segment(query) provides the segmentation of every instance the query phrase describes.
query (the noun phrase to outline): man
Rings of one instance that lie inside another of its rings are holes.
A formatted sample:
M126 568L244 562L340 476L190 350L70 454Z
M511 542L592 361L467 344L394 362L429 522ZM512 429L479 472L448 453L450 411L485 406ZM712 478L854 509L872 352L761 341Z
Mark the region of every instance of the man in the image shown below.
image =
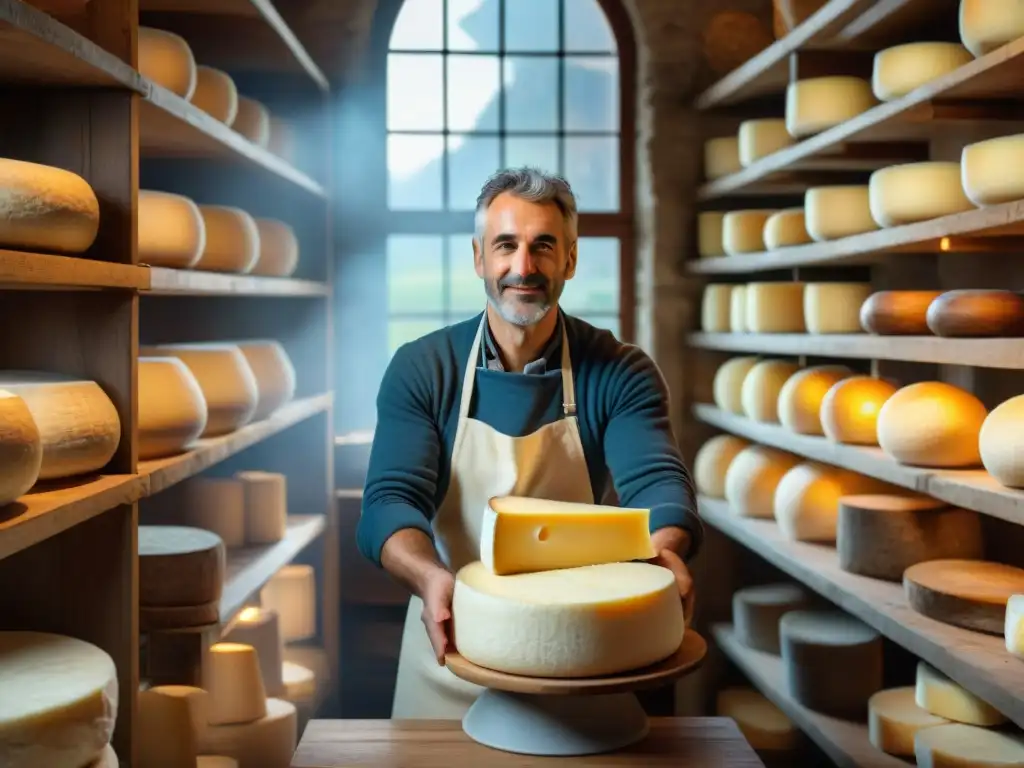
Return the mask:
M676 447L668 418L667 391L657 367L641 349L618 342L613 335L559 311L558 301L577 264L577 210L572 190L563 179L528 168L499 172L486 182L478 199L473 247L475 268L486 289L486 310L475 318L437 331L399 348L384 376L377 401L377 424L358 531L359 550L404 584L412 594L404 630L392 718L460 718L482 689L458 679L443 666L445 652L453 647L449 629L455 571L478 558L481 517L489 497L509 494L585 503L599 502L613 489L624 506L649 508L656 562L674 571L688 617L693 605L692 579L683 561L694 555L703 537L691 482Z

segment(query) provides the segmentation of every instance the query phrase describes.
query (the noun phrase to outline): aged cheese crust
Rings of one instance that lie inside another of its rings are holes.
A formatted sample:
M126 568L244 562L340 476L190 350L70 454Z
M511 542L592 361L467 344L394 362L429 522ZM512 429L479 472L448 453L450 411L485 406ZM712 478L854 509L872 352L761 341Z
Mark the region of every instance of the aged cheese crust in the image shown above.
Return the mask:
M88 250L96 238L99 226L99 203L90 185L77 174L59 168L0 157L0 247L58 253L77 254Z

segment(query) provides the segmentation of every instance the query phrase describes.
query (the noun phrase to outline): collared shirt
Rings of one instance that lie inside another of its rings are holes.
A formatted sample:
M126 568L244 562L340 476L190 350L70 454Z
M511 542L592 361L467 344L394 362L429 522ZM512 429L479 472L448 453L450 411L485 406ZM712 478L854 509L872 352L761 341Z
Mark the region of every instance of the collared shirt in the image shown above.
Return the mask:
M525 365L522 373L541 375L551 370L560 368L560 362L555 362L555 354L560 352L563 319L559 311L558 320L554 332L539 358ZM483 349L484 355L484 366L489 371L506 371L497 346L488 323L486 323L485 328Z

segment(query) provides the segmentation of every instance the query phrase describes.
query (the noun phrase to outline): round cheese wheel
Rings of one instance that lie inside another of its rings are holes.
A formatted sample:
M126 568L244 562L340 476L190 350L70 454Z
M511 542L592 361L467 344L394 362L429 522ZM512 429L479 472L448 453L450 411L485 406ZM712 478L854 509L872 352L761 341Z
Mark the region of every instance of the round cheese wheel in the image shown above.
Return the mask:
M283 346L278 342L271 340L238 341L238 346L252 370L257 383L258 401L252 420L264 420L293 398L296 390L296 373L293 365Z
M166 693L162 687L158 686L138 692L136 714L138 726L136 751L138 764L145 766L164 766L171 768L179 766L192 768L195 764L200 730L196 728L194 713L191 705L193 698Z
M965 468L977 466L981 463L978 440L981 427L987 415L987 410L980 400L972 394L955 386L941 382L920 382L902 388L888 399L879 412L877 422L878 443L882 450L901 464L940 468Z
M251 271L260 257L260 236L258 227L253 217L241 209L225 206L200 205L199 209L203 218L206 234L206 240L201 257L194 265L195 269L209 271L247 273Z
M783 535L790 540L831 543L836 540L839 499L848 494L865 493L882 490L884 484L879 481L845 470L810 461L801 463L788 471L776 488L773 505L775 518Z
M820 283L809 282L805 284L803 296L805 325L808 333L815 334L830 334L857 333L861 331L860 318L860 309L871 293L871 283L838 282Z
M725 495L725 477L728 469L735 457L751 444L746 440L732 435L718 435L705 443L697 452L693 466L693 476L698 493L711 498L723 499Z
M897 387L887 381L866 376L852 376L837 383L827 392L822 402L820 413L822 428L826 437L833 442L860 445L878 445L877 432L878 415L884 405L897 391Z
M294 705L281 699L269 698L266 702L266 715L255 722L227 725L211 725L204 729L200 739L200 750L206 754L226 756L237 761L238 768L263 768L267 766L290 766L297 745L298 735L298 714Z
M746 320L746 285L734 285L730 297L730 305L729 324L731 333L744 333L749 331Z
M185 510L183 516L185 522L189 525L209 531L217 535L228 549L242 548L246 544L244 487L241 481L235 478L200 477L189 479L185 484Z
M806 229L804 208L793 208L779 211L775 213L766 220L763 233L763 238L766 248L770 250L806 244L812 242L811 238Z
M139 582L139 604L147 606L185 606L200 605L220 599L225 573L225 549L223 541L215 534L201 529L179 526L140 525L138 531Z
M776 118L748 120L741 123L738 132L738 148L740 164L745 168L758 160L793 144L795 140L788 133L785 120Z
M904 572L903 583L908 602L913 609L926 616L951 625L1002 636L1005 628L1005 616L1007 603L1012 594L1024 592L1024 569L1000 563L975 560L948 559L923 562L910 567Z
M256 275L282 277L290 277L297 269L299 258L299 244L294 229L286 223L274 219L258 218L255 219L259 234L259 258L250 273Z
M733 286L728 284L711 284L704 287L701 312L701 330L714 333L726 333L730 331L731 301Z
M803 296L805 285L800 282L755 282L747 284L746 296L746 328L748 332L759 333L802 333L806 331Z
M99 203L90 185L77 174L59 168L0 157L0 248L76 254L89 250L96 238L99 227Z
M988 414L979 433L979 451L983 465L996 481L1011 488L1024 488L1024 453L1021 449L1021 437L1024 433L1024 394L1003 402Z
M890 227L913 223L972 210L974 206L963 191L960 164L955 162L922 162L891 166L874 172L869 179L869 205L872 218L880 227Z
M1024 199L1024 178L1013 170L1024 166L1024 133L985 140L965 146L961 158L961 178L964 191L968 199L977 206L989 206Z
M191 716L193 729L196 734L200 734L206 726L208 718L209 697L208 692L198 687L185 685L162 685L150 687L148 690L156 691L166 698L177 698L184 701Z
M845 185L841 186L817 187L808 190L805 197L805 223L810 237L818 243L873 231L879 228L871 214L869 187L865 185Z
M935 335L945 337L1024 337L1024 294L1005 290L954 290L942 294L932 302L927 311L926 320L929 328Z
M185 99L190 99L196 87L197 69L193 54L187 42L179 35L162 30L142 26L138 28L137 48L138 70L143 77Z
M783 615L791 611L806 608L810 602L809 594L799 585L790 583L780 583L746 587L733 592L732 613L735 635L742 644L752 649L775 655L780 655L779 623Z
M739 453L730 464L725 476L725 497L734 513L746 517L772 519L774 515L774 498L776 489L783 476L802 460L796 456L780 450L764 446L752 445Z
M181 195L141 189L138 194L138 216L137 231L139 263L147 266L187 269L193 267L202 256L206 243L206 228L200 209L192 200Z
M741 396L743 380L758 361L758 357L737 357L727 361L717 368L713 381L713 397L715 405L723 411L739 415L743 415L743 409Z
M860 311L860 324L866 332L878 335L928 335L930 330L927 324L927 314L928 308L934 299L941 295L941 291L881 291L873 294L865 300Z
M737 255L745 253L760 252L766 250L763 235L766 220L776 211L772 210L743 210L730 212L724 215L722 232L723 240L723 249L727 255Z
M793 750L800 744L801 732L782 711L759 692L750 688L727 688L719 691L716 698L716 711L718 716L730 718L734 720L747 741L754 750L771 752Z
M787 380L801 369L797 363L780 360L763 360L754 365L744 379L741 388L741 404L745 415L755 421L766 423L778 423L777 407L779 394Z
M799 434L816 435L824 435L820 417L821 403L829 390L838 382L854 374L848 367L836 365L826 365L803 369L789 377L779 391L777 410L779 420L784 427Z
M995 726L1005 723L1007 718L986 702L963 688L926 663L918 661L916 670L915 703L930 713L956 722L981 726Z
M248 545L259 545L276 543L285 537L287 528L287 480L285 474L252 470L236 473L235 478L240 481L243 488L246 541Z
M872 745L885 753L905 757L914 757L914 737L920 730L950 723L947 719L933 715L915 704L915 688L910 686L879 691L870 697L868 704L868 723L869 739Z
M245 138L260 147L267 148L270 138L270 114L266 107L258 101L239 95L236 114L230 126Z
M706 179L713 180L737 172L741 170L739 141L736 136L712 138L704 143L704 169Z
M209 693L207 717L209 726L229 725L253 722L267 716L266 697L257 653L252 646L236 643L219 642L211 646L203 667L204 689Z
M286 642L307 639L316 635L316 615L317 609L315 572L311 566L294 564L285 567L276 573L260 592L260 603L265 609L274 611L278 615L282 638Z
M215 119L228 125L232 124L236 117L238 109L238 93L234 81L224 71L206 66L197 66L196 87L190 99L191 103L211 116Z
M701 258L708 258L724 256L725 252L723 242L723 227L725 212L709 211L698 213L698 253Z
M297 160L297 141L294 129L289 123L274 115L270 116L270 135L267 149L291 164L295 164Z
M869 82L861 78L842 76L834 76L807 79L789 83L786 93L785 118L788 131L794 138L803 138L820 132L844 122L870 109L876 103Z
M192 372L180 359L173 357L140 357L138 361L138 456L141 461L173 455L186 451L202 434L206 427L208 415L205 398L198 382Z
M1024 738L1015 734L998 732L975 726L954 723L925 729L915 735L914 754L917 765L923 768L960 768L965 765L974 768L1016 768L1024 765Z
M684 635L684 615L673 575L667 569L641 562L615 563L495 577L479 560L462 568L457 573L452 605L455 644L462 656L479 666L510 674L541 677L568 678L610 675L656 663L678 651Z
M42 437L28 406L22 398L6 390L0 389L0 468L0 508L26 493L36 482L40 472L43 456Z
M959 11L959 27L960 37L965 47L976 57L982 56L1006 44L1024 36L1024 0L1002 0L995 2L988 0L961 0Z
M888 101L901 97L926 84L955 70L974 59L971 53L960 44L945 42L917 42L893 47L880 51L875 55L873 64L872 89L874 96L881 101Z

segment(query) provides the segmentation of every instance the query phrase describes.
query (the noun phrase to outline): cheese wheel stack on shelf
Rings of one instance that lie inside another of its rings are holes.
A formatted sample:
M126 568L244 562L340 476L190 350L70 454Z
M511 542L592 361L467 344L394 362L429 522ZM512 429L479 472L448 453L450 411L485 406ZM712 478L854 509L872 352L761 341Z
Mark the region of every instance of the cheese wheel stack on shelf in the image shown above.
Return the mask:
M791 247L810 243L812 240L807 230L804 207L779 210L769 217L764 224L763 238L766 249L770 251L786 247Z
M42 465L43 449L40 431L26 403L21 397L6 390L0 389L0 473L0 508L8 504L24 494L36 483Z
M284 348L279 342L271 340L249 340L236 342L254 374L257 386L257 404L252 417L253 422L264 420L293 399L296 388L296 371Z
M220 619L219 610L225 575L226 559L224 540L212 532L191 527L141 525L138 535L140 627L143 632L176 629L216 624Z
M181 453L190 449L203 433L206 427L208 415L206 401L199 384L192 372L178 357L140 357L138 361L138 452L140 460L156 459Z
M740 392L740 401L744 415L756 422L769 423L777 423L779 394L787 381L800 370L798 363L784 360L767 359L757 362L747 373L743 380Z
M722 220L722 248L725 254L729 256L765 251L764 230L766 222L776 211L772 209L750 209L746 210L731 211L725 214Z
M193 201L185 196L152 190L140 190L138 198L138 222L137 227L138 259L140 264L156 267L183 269L193 268L202 257L206 244L206 229L204 220L199 208Z
M876 104L869 82L859 78L842 76L812 78L790 82L786 92L785 117L788 133L795 138L801 139L821 132L865 112Z

